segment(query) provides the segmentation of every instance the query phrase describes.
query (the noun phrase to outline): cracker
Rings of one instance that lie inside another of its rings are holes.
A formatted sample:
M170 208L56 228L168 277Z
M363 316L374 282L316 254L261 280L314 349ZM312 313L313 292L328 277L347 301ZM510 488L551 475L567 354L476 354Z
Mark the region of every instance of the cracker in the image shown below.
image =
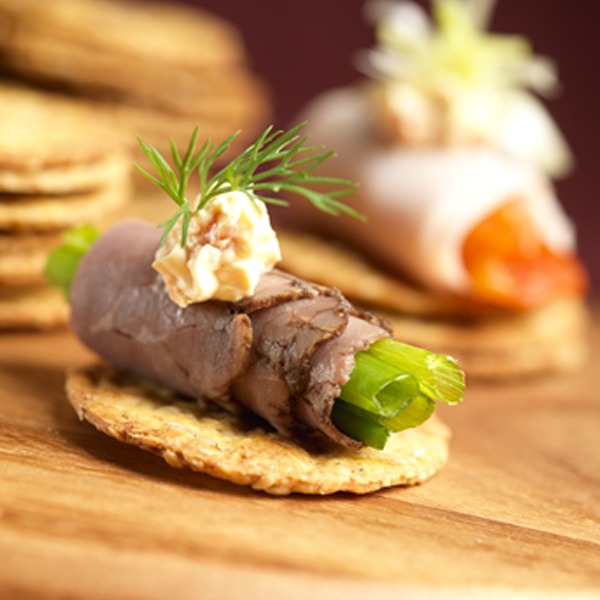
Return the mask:
M438 418L432 418L420 427L393 435L384 451L365 448L357 452L339 448L312 453L298 443L258 426L249 427L241 418L216 408L182 400L163 388L144 384L118 374L103 365L93 365L70 371L66 383L67 396L80 418L88 421L101 431L123 442L129 443L162 456L173 467L190 469L276 495L296 493L324 495L342 491L363 494L389 486L418 484L432 477L447 461L450 432Z
M205 117L213 113L218 117L229 117L233 123L238 123L240 113L251 111L257 114L268 99L263 82L243 65L210 65L198 70L185 65L177 66L158 63L148 59L129 58L85 47L73 48L71 41L28 34L23 40L24 44L16 45L8 52L10 66L29 78L44 81L49 79L63 82L92 96L116 98L121 102L151 106L173 112Z
M244 48L239 34L235 27L223 19L203 10L169 3L153 3L115 0L31 0L0 0L0 12L12 21L12 35L6 36L5 43L9 49L16 44L15 36L25 45L31 35L42 37L57 38L70 42L72 48L82 47L98 53L113 53L126 59L130 57L172 65L189 65L201 68L206 65L231 65L244 59Z
M0 288L0 330L29 329L49 329L66 325L69 314L69 306L62 293L57 289L41 286L37 287L6 287Z
M30 231L34 230L45 231L65 228L82 223L97 223L105 217L123 206L129 198L131 193L127 178L109 180L104 187L95 190L64 196L20 195L0 195L0 230L17 231Z
M139 152L134 133L164 152L169 152L168 139L172 136L186 144L194 127L199 124L202 136L219 143L237 129L241 132L234 142L235 150L244 149L267 124L271 117L271 101L267 87L247 64L245 46L236 28L226 21L200 9L164 3L119 2L115 0L20 0L0 0L0 32L4 16L6 32L0 36L0 61L5 69L31 81L64 86L67 93L75 91L79 99L116 119L130 147ZM184 132L173 134L174 127ZM223 163L227 157L221 157L218 163Z
M44 269L50 251L61 243L61 234L57 232L41 232L20 234L0 233L0 285L15 285L19 286L41 284L45 282Z
M109 186L113 187L116 182L120 182L129 177L129 172L131 165L130 155L125 150L120 150L99 160L78 164L72 164L47 166L30 170L4 168L0 167L0 192L15 194L72 194L102 188ZM94 140L90 139L91 145Z
M0 84L0 163L0 172L30 174L58 167L96 165L114 155L123 145L112 117L98 109L94 110L80 102L50 93L33 90L11 84ZM0 182L0 189L13 190L7 184Z
M585 301L578 299L561 299L535 311L515 315L493 316L467 322L456 320L430 320L380 311L380 315L392 322L395 337L407 343L424 346L434 351L453 355L457 359L468 376L483 379L500 379L537 375L549 372L571 372L580 369L588 359L589 349L587 334L589 327L589 310Z

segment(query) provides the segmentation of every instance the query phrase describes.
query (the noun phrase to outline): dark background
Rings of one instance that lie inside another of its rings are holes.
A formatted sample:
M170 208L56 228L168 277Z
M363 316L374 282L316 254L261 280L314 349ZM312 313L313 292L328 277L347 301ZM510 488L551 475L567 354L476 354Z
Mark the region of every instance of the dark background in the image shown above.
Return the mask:
M536 53L551 56L557 65L563 88L562 94L547 105L558 122L576 157L576 170L567 178L557 183L559 195L567 211L577 225L581 254L589 270L595 292L600 291L600 231L597 227L600 211L597 195L599 187L600 155L598 148L600 100L600 53L597 46L600 33L600 2L593 0L501 0L497 3L491 28L498 32L524 34L528 36ZM287 126L306 101L319 91L356 80L359 76L352 63L355 52L372 44L372 29L360 16L364 0L305 0L301 2L277 0L178 0L205 8L232 21L243 34L253 67L271 86L275 111L275 121L278 126Z

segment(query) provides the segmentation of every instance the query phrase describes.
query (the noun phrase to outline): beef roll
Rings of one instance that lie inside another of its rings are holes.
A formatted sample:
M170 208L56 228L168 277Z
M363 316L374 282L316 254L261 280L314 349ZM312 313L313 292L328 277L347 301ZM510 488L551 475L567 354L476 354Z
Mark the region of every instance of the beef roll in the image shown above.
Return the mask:
M263 275L254 294L238 302L208 301L180 307L169 298L162 277L151 267L161 233L154 225L128 220L114 227L99 238L80 263L71 288L71 324L74 331L85 344L113 366L166 386L188 397L211 401L232 412L251 411L264 419L276 430L285 435L299 437L318 431L334 442L350 448L359 448L362 443L346 435L333 424L331 416L334 403L354 367L356 353L367 349L374 341L391 336L389 325L370 314L357 310L336 290L307 282L276 269Z

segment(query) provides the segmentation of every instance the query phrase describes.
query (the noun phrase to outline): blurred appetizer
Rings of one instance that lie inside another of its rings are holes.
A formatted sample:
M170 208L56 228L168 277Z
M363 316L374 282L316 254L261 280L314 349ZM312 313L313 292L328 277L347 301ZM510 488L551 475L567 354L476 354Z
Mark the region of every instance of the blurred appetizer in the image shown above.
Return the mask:
M326 494L338 491L365 493L388 486L423 482L437 472L446 460L449 430L434 414L435 402L459 403L464 393L464 374L454 359L392 340L390 324L370 313L355 309L337 290L305 281L274 268L280 257L279 241L270 223L266 203L282 204L279 195L284 191L302 196L324 212L362 218L336 198L353 190L351 181L316 176L312 172L332 154L306 145L299 126L285 132L264 131L257 141L214 174L211 169L222 153L227 151L234 135L215 148L209 140L196 152L198 129L183 156L172 143L173 168L156 149L139 140L157 175L139 169L177 204L176 213L158 228L144 222L124 221L99 237L89 227L74 231L47 264L47 277L64 288L70 299L72 328L81 340L107 362L70 372L66 393L79 415L106 433L162 455L171 465L191 468L275 494L301 493ZM194 199L186 196L190 177L197 172L200 191ZM311 184L327 185L329 190L313 191Z
M361 64L371 76L355 86L329 91L313 100L303 112L311 139L340 153L318 171L322 176L353 177L360 185L347 204L367 217L367 225L343 217L336 223L296 203L284 220L296 233L282 238L284 268L324 284L337 286L352 300L384 312L393 323L398 336L457 356L469 374L496 377L578 367L584 358L586 273L577 255L574 228L557 199L550 177L566 173L572 161L567 145L540 102L526 88L549 90L556 80L549 61L532 57L525 38L489 34L481 27L486 18L475 10L481 3L441 0L433 4L434 27L419 6L404 2L379 2L369 5L378 18L378 47L362 56ZM314 240L296 232L320 235Z

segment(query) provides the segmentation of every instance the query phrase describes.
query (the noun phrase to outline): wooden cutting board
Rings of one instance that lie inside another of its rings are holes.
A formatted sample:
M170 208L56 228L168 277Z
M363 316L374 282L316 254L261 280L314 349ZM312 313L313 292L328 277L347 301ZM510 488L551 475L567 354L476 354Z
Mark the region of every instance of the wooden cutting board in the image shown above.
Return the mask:
M600 308L598 304L592 327L592 356L586 369L579 374L509 385L470 384L461 406L438 410L454 432L449 463L439 475L420 487L391 489L363 497L342 494L330 497L272 497L195 473L173 469L157 457L104 436L87 423L80 423L63 395L65 369L88 362L92 357L69 332L0 334L0 598L64 598L254 600L269 598L296 600L395 598L427 599L600 598L600 377L596 365L600 358ZM160 222L171 207L152 198L138 198L128 212Z
M63 395L64 369L86 362L91 357L68 332L0 335L0 598L161 598L246 599L279 598L545 598L600 597L600 378L596 367L600 353L600 313L596 312L593 333L593 357L585 371L577 375L509 385L470 384L464 404L440 412L454 431L449 465L436 477L421 487L392 489L363 497L271 497L190 472L174 470L156 456L112 440L77 419Z

